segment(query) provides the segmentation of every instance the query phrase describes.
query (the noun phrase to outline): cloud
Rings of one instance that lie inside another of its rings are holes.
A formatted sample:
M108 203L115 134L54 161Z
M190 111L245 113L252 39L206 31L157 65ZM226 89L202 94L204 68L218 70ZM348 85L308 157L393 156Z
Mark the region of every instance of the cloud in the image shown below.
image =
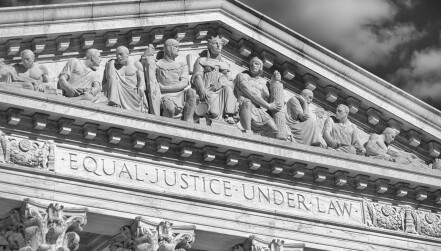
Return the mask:
M252 5L301 34L322 45L338 53L342 56L358 64L368 68L380 65L387 65L394 53L402 46L416 39L420 38L423 34L417 31L414 25L410 23L395 23L395 18L403 8L410 8L415 5L415 0L408 0L404 2L399 1L395 3L390 0L313 0L303 0L281 1L276 7L272 1L257 1L245 0L246 3Z
M438 107L441 103L439 99L441 95L441 48L428 48L423 50L414 52L408 65L399 69L394 73L389 75L388 79L390 82L406 91L411 93L415 96L433 105Z
M386 0L371 0L367 1L349 0L317 0L313 1L294 1L293 5L294 11L291 15L292 19L291 23L293 27L298 27L299 32L309 37L316 42L326 45L343 56L357 63L368 67L372 66L385 65L390 60L392 55L398 47L422 36L422 34L418 32L413 24L393 24L393 20L399 11L397 6L391 2Z

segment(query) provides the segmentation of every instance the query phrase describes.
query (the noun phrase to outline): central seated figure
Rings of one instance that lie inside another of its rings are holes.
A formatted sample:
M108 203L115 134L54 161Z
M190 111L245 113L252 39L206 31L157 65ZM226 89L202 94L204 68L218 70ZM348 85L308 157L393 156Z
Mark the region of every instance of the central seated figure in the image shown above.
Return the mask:
M198 93L201 102L207 102L209 107L207 113L207 117L214 120L224 120L231 125L235 123L233 117L236 112L237 102L234 92L234 85L231 78L229 77L230 71L229 65L222 59L221 55L223 43L219 35L208 40L208 49L206 57L199 57L194 64L194 73L192 77L192 84Z
M145 91L146 88L144 78L143 68L140 62L136 61L129 57L129 51L127 47L119 46L116 50L116 59L109 60L105 68L103 84L103 89L105 94L109 100L109 105L126 109L148 113L148 106Z

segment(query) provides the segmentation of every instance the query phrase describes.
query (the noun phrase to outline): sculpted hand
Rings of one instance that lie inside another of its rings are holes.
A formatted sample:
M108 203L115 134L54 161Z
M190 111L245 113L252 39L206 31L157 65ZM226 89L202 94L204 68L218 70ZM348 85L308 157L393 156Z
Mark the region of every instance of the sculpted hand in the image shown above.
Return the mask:
M274 111L280 111L282 108L282 104L279 102L274 102L269 104L269 109L267 110Z
M199 96L201 101L208 101L208 97L206 93L205 89L200 89L199 92Z
M276 72L275 70L272 76L271 81L272 82L282 81L281 80L281 76L280 71L279 73L276 69Z
M36 90L40 92L44 92L44 91L46 88L46 84L43 83L38 85L35 87Z

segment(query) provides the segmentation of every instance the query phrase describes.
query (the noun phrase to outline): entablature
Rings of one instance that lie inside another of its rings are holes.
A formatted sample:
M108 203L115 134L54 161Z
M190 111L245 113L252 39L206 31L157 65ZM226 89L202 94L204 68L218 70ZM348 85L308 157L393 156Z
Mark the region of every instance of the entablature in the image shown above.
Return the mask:
M56 153L55 147L98 149L114 152L120 152L126 155L142 156L172 163L186 163L201 169L209 168L221 172L241 173L261 178L311 186L319 185L331 190L337 189L345 193L364 193L368 196L384 197L387 201L404 198L411 203L422 204L430 206L440 204L441 200L439 194L441 173L437 170L413 167L401 164L380 160L287 142L245 132L228 125L220 123L209 125L198 124L104 106L92 105L86 102L71 101L61 96L49 96L31 91L2 88L0 92L1 126L7 140L18 142L22 139L37 139L41 142L24 144L39 145L48 152L42 153L46 161L44 165L37 161L35 167L57 171ZM9 163L23 165L17 160ZM404 188L399 184L407 184Z

